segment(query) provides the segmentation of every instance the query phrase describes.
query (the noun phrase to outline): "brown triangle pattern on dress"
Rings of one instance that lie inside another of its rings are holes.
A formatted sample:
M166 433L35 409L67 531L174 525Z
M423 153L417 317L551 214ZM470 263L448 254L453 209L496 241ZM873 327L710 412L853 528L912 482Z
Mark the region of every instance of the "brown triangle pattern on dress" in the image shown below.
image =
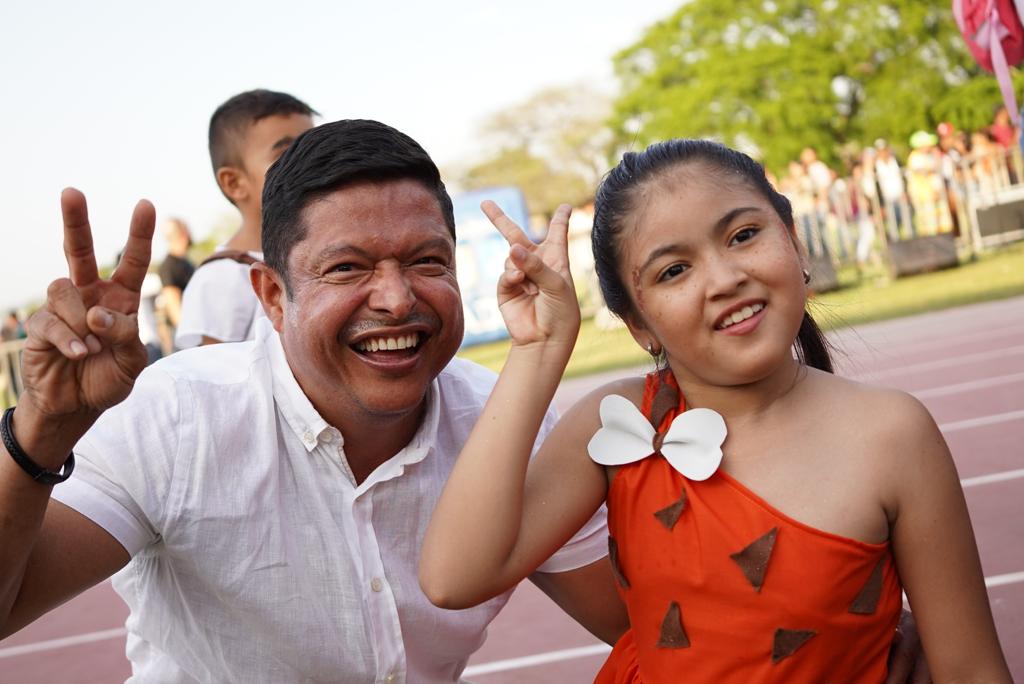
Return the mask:
M616 540L611 536L608 537L609 551L609 558L611 563L613 574L617 582L625 589L630 589L630 584L620 566L618 548Z
M687 648L691 645L683 625L681 611L679 604L673 600L670 605L663 620L657 647L662 648L676 649Z
M667 530L671 531L679 519L686 505L687 498L685 489L682 489L680 498L675 502L666 507L655 512L654 515L658 520Z
M883 554L874 568L866 583L858 595L849 607L848 612L861 615L871 615L875 613L882 593L882 584L884 565L888 555Z
M816 630L790 630L779 628L775 631L771 659L773 664L776 664L782 660L792 655L816 634Z
M739 552L729 555L739 567L757 593L761 590L778 531L777 526Z
M659 377L660 386L656 392L651 404L650 413L650 419L655 430L658 430L665 416L679 405L679 393L675 388L666 382L664 378L666 372L662 372Z

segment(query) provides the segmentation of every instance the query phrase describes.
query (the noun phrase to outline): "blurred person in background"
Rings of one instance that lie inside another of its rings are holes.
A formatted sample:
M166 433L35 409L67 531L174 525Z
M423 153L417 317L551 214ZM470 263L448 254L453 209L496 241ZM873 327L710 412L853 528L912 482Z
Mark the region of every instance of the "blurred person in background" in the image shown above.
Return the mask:
M159 277L162 283L161 302L168 326L172 332L179 324L181 313L182 295L196 269L188 257L188 252L192 244L192 238L187 224L179 218L168 218L164 224L164 234L168 248L167 254L159 268Z
M802 240L810 257L815 258L823 253L820 228L816 217L814 185L807 173L804 166L798 161L791 161L788 166L788 173L779 183L780 192L788 198L792 206L795 219L799 226Z
M252 90L234 96L218 107L211 118L209 129L209 150L216 181L222 193L241 213L242 224L238 231L197 268L184 293L181 315L175 335L175 345L181 349L212 343L242 341L254 338L255 322L263 313L249 280L249 265L263 258L261 249L262 193L266 171L285 151L294 139L313 126L314 109L289 94L265 90Z
M829 220L831 213L833 183L836 177L835 172L819 159L815 149L807 147L801 151L800 162L810 180L814 198L814 216L820 234L825 243L825 252L834 254L841 260L845 260L846 256L845 236L843 234L845 227L841 222L835 225L833 231Z
M0 341L11 341L26 338L26 333L17 311L12 309L8 313L0 329Z
M880 138L873 143L876 150L875 173L887 222L888 233L890 241L899 241L906 227L909 233L906 237L914 237L913 228L902 170L886 140Z
M961 192L965 182L962 169L967 154L962 135L958 133L952 124L948 122L942 122L937 127L937 133L939 137L938 148L940 156L940 173L942 177L954 234L959 236L961 231L959 214L962 203Z
M865 163L861 160L855 160L851 167L850 183L848 184L850 213L857 230L857 238L855 255L858 273L863 276L866 267L880 265L880 258L875 247L875 241L877 236L872 208L872 200L867 192L875 192L873 174L869 179L865 173Z
M996 144L995 151L1002 151L999 161L999 166L1003 168L1007 183L1014 184L1018 183L1017 172L1014 163L1013 155L1019 149L1020 141L1020 131L1010 114L1005 106L1000 105L995 110L993 117L993 123L989 126L987 131L990 139Z
M951 231L949 207L944 195L944 186L941 174L941 157L936 146L939 141L935 135L920 129L911 136L909 142L912 149L907 160L907 171L908 191L914 211L917 235L928 236Z
M988 132L992 140L1005 150L1012 149L1018 145L1020 136L1019 129L1014 123L1006 107L1000 104L995 110L992 124L988 127Z
M998 161L999 149L986 131L976 131L970 135L970 148L968 156L971 171L970 188L976 193L990 196L994 195L995 191L1004 185Z

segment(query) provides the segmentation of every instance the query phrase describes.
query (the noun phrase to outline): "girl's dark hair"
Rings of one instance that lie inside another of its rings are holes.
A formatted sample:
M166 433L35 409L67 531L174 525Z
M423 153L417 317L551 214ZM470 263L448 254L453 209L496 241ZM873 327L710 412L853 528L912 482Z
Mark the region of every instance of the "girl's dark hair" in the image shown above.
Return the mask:
M627 152L620 163L606 175L596 194L592 244L596 269L603 297L610 311L624 319L634 312L634 305L618 270L621 259L618 237L628 217L634 213L636 191L647 182L670 170L686 164L698 162L726 174L737 176L769 202L787 228L795 229L792 208L787 198L775 190L766 177L763 167L747 155L712 141L691 139L673 139L652 145L642 152ZM829 372L833 370L827 343L822 332L806 310L796 340L797 356L802 363Z

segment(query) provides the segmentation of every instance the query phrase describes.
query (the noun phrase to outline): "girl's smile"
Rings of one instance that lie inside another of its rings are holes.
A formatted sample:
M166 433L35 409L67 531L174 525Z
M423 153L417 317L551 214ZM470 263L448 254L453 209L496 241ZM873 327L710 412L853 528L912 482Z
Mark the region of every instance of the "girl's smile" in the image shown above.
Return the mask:
M742 302L732 307L720 316L715 326L715 330L732 335L742 335L755 330L763 318L766 305L762 300L752 302Z

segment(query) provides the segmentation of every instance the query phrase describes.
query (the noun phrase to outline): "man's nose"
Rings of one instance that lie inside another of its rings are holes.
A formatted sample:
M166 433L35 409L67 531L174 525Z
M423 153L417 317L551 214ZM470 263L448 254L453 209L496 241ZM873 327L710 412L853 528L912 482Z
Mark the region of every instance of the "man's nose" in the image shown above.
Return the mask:
M379 267L373 272L372 289L368 302L370 308L376 311L384 312L396 319L403 319L411 312L416 302L416 298L409 281L399 266L386 264Z

